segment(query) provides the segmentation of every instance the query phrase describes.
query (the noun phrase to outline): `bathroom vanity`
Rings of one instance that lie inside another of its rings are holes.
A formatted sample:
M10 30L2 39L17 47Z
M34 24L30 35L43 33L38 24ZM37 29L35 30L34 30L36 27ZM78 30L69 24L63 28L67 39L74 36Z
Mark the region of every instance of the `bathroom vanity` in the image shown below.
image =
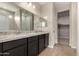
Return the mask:
M43 30L43 28L48 28L48 23L46 19L42 17L37 15L30 12L24 8L19 7L11 3L10 4L12 5L9 5L9 2L8 5L4 3L2 3L3 7L0 8L0 55L3 56L35 56L40 54L38 53L40 53L48 46L49 42L49 36L48 32L44 32L49 30ZM9 6L11 10L7 10L9 9L6 7L5 9L4 6L8 6ZM6 34L6 32L8 33L10 34ZM35 32L32 32L33 31Z
M8 38L4 40L2 41L4 42L0 42L0 55L5 56L36 56L40 54L38 53L41 53L47 46L48 48L49 40L49 34L47 33L37 33L35 34L31 33L33 34L29 33L28 35L23 34L19 35L14 35L17 37L12 36L12 38ZM10 35L10 37L11 37L11 36ZM1 53L2 53L2 54L1 55Z

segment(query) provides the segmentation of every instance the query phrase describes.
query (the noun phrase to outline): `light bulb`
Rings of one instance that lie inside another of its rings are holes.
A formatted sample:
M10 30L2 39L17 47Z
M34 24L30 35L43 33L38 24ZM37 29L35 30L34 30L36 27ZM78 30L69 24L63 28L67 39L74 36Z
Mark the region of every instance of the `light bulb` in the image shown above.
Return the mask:
M32 6L32 3L29 3L29 6Z
M7 16L11 19L12 19L12 15Z
M20 18L17 16L15 16L15 20L19 20Z
M42 27L45 27L45 22L42 22Z
M35 5L33 5L33 8L35 8Z
M45 19L47 19L47 16L44 16Z

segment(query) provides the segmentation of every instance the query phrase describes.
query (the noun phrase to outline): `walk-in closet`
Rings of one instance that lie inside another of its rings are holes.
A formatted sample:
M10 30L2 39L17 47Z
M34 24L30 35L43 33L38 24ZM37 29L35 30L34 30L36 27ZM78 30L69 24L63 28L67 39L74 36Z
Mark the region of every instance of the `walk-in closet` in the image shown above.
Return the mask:
M58 14L58 43L62 44L66 44L69 45L69 25L70 27L69 22L69 10L65 10L67 11L58 12L57 16Z

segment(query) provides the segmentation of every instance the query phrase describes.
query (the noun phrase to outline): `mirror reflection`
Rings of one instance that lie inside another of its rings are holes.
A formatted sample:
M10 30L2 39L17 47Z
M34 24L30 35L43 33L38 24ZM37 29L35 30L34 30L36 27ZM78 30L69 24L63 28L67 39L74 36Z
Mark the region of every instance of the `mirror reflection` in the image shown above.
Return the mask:
M22 28L21 26L22 31L32 31L33 29L33 23L32 14L24 10L21 10L22 14L21 12L22 16L20 17L22 17L21 20L21 24Z
M0 8L0 32L6 32L10 30L14 30L15 28L16 27L12 25L15 25L14 22L14 12L6 10L7 9Z
M12 31L16 32L16 31L20 32L21 30L21 32L26 31L42 31L42 28L47 27L47 21L43 18L32 13L24 9L19 7L14 7L16 8L12 7L13 8L15 9L9 10L4 8L0 8L0 32L12 32ZM12 12L12 10L13 10L13 11Z

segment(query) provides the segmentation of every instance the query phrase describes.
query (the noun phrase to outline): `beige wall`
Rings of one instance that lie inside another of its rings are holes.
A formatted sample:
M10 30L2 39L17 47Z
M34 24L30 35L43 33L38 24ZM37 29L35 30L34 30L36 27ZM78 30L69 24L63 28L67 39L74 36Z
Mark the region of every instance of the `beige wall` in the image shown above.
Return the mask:
M77 22L77 54L79 57L79 2L78 4L78 9L77 9L78 11L77 16L78 16L77 19L78 17Z
M77 4L78 3L74 2L72 4L71 2L70 11L70 45L72 48L76 48L77 44Z

